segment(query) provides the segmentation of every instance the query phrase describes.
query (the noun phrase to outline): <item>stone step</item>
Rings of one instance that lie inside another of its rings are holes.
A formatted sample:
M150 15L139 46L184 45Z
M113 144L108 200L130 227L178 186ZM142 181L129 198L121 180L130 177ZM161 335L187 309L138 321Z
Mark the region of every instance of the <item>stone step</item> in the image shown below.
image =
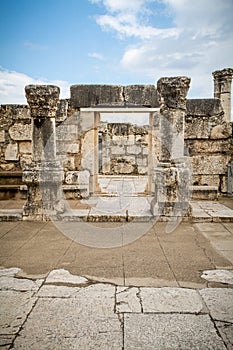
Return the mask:
M0 222L5 221L21 221L23 217L23 210L21 209L4 209L0 210Z
M191 195L192 199L197 200L217 200L218 198L218 187L216 186L191 186Z
M21 185L22 183L22 171L0 171L0 185Z

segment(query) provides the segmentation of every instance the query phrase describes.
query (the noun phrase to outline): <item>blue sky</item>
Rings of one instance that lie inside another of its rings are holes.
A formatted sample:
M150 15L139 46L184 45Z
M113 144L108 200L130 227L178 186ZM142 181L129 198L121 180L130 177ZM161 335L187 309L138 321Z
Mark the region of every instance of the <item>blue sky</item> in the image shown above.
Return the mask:
M214 70L233 66L233 0L65 0L0 0L0 103L25 103L24 86L28 84L52 83L61 87L61 97L69 97L69 86L73 84L155 84L161 76L187 75L192 79L189 97L213 97L213 83L211 74Z

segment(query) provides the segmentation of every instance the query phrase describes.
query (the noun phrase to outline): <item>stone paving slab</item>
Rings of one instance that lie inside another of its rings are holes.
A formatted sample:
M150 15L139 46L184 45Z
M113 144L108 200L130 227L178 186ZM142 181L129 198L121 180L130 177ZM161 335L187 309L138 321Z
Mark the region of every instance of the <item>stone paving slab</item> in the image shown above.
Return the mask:
M19 272L17 268L2 269L2 273L10 282L7 290L0 291L0 346L4 349L62 349L117 349L121 350L132 349L173 349L228 350L232 349L232 334L233 320L232 309L233 289L223 288L208 288L196 290L181 288L160 288L126 287L89 281L80 287L72 286L69 281L83 281L81 276L73 276L63 269L50 272L50 276L57 276L64 285L57 285L57 278L50 280L50 284L45 284L47 276L45 276L42 284L37 292L25 292L12 290L11 278L17 280Z
M216 288L212 288L210 289L206 289L200 290L200 294L202 297L207 307L208 308L213 319L220 321L223 321L233 323L233 289L223 288L220 289Z
M0 306L1 304L0 313L0 334L8 337L10 335L16 335L32 309L35 304L37 300L33 295L33 292L18 292L10 290L6 291L0 291Z
M208 350L227 350L221 338L217 334L216 330L208 315L190 315L170 314L166 315L156 314L141 314L140 316L133 314L126 314L124 321L124 329L125 333L124 342L124 350L134 349L159 350L163 349L170 350L185 350L189 349Z
M204 306L201 298L197 291L189 289L164 287L166 288L154 289L156 288L142 288L140 294L142 302L143 311L146 313L172 313L177 312L186 313L184 312L193 313L199 313L203 310Z

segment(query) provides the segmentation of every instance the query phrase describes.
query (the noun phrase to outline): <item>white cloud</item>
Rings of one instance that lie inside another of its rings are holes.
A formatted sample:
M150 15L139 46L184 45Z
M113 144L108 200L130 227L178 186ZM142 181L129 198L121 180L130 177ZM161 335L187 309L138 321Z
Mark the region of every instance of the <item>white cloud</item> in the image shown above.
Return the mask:
M35 79L25 74L13 71L10 71L0 67L0 104L26 104L27 102L25 96L25 86L31 84L49 84L59 86L61 91L60 98L69 98L70 93L69 92L69 86L68 82L64 81L56 80L49 81L43 78L39 79Z
M150 26L147 26L139 24L136 19L134 15L122 15L120 14L116 16L110 15L103 15L98 17L97 22L104 31L108 31L112 30L117 31L118 37L122 38L127 37L136 37L142 39L149 39L153 37L167 38L168 37L176 37L179 35L179 31L175 28L171 28L161 29Z
M127 71L144 73L152 78L156 80L162 76L190 75L192 79L190 95L201 97L212 95L213 87L212 78L211 74L214 70L232 66L233 48L232 28L233 14L233 4L232 0L204 0L197 0L193 3L188 0L163 0L172 15L177 30L179 34L175 40L170 37L165 38L161 37L154 38L152 37L148 40L142 40L135 45L127 47L121 61L122 67Z
M135 13L141 10L145 4L146 3L151 2L151 0L105 0L90 0L91 2L96 3L101 3L105 6L108 11L113 13L116 12L123 12L128 11L132 13L133 12Z
M233 0L197 0L193 1L187 0L101 0L97 2L105 6L105 14L96 18L97 24L105 31L112 31L121 39L134 37L138 41L126 47L125 51L120 60L120 66L127 75L130 73L136 76L145 76L147 80L155 82L162 76L189 75L192 79L189 97L213 97L213 84L212 71L232 66L233 48L232 24L233 20ZM165 28L155 24L157 17L164 14L168 15L174 26ZM164 13L153 17L153 10L149 5L153 4L163 5ZM148 12L153 20L153 26L148 21Z
M88 55L89 57L97 59L101 61L104 61L105 59L103 55L95 52L91 52L93 53L88 53Z
M148 25L145 25L146 19L146 15L150 12L147 5L156 1L152 0L103 0L99 0L98 3L102 3L105 7L107 14L96 16L96 21L99 25L104 31L114 31L118 37L122 39L128 37L135 37L141 39L148 39L154 37L166 38L169 37L176 37L179 35L179 31L175 28L168 28L162 29ZM94 1L90 0L92 2Z

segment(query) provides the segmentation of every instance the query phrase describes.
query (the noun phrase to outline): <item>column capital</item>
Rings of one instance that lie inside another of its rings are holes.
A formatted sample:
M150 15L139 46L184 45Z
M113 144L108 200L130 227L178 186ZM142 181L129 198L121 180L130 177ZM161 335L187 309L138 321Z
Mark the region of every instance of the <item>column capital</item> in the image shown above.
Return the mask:
M221 70L217 70L212 73L213 76L215 80L230 80L231 82L233 74L233 69L231 68L225 68Z
M191 79L187 77L183 76L179 77L163 77L158 80L157 85L158 96L160 107L160 109L178 109L185 110L186 108L186 96L188 92L190 84Z
M60 90L59 87L51 85L27 85L25 88L26 97L31 111L31 117L35 119L40 118L50 118L55 117L58 103Z

